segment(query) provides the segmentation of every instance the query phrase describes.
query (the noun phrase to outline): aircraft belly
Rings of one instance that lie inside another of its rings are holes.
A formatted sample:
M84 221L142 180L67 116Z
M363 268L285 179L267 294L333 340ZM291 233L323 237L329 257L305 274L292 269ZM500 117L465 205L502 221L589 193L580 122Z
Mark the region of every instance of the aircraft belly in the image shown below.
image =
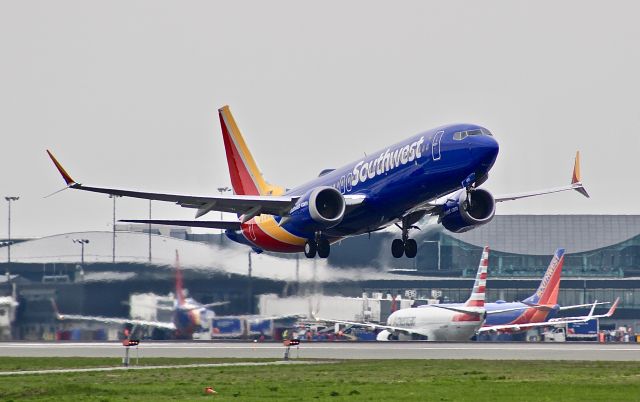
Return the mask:
M433 339L428 339L435 341L468 341L475 333L480 326L476 323L472 323L466 322L464 323L450 323L433 330Z

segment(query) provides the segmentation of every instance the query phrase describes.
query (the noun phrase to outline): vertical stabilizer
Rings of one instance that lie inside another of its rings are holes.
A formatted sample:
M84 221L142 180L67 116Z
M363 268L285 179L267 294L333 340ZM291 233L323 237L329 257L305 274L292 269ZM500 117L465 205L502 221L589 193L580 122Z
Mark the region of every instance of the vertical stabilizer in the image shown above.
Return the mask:
M488 265L489 251L489 247L484 247L482 255L475 280L473 290L468 300L466 301L465 306L472 307L484 307L485 301L486 280L487 276Z
M553 305L557 304L560 282L564 259L565 250L559 247L556 251L538 288L534 294L525 300L525 302L532 303L549 305Z
M228 106L224 106L218 110L231 181L234 193L238 195L280 195L284 193L284 188L272 185L265 181L234 119Z

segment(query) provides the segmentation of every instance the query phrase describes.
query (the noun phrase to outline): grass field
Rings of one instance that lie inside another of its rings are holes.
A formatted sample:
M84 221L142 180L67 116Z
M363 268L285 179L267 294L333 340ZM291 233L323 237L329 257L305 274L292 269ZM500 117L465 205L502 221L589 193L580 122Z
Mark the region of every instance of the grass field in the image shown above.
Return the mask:
M383 361L347 361L330 364L273 366L166 369L9 376L0 377L0 401L43 400L106 401L117 400L144 401L173 400L335 400L484 401L640 401L640 365L632 362L584 362L490 361L387 360ZM1 358L0 371L74 367L116 366L120 363L118 359L68 358ZM239 360L221 359L144 359L144 363L150 365L163 364L233 362ZM203 391L208 385L215 388L218 395L205 395Z

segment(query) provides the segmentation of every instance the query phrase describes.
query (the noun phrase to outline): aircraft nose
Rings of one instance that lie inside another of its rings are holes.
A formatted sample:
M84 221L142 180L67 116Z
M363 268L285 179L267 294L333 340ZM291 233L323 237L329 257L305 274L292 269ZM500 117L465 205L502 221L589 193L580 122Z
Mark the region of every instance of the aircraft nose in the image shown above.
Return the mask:
M474 138L473 144L471 148L472 154L478 163L484 167L489 168L493 165L496 159L499 152L499 145L497 141L491 136L479 136Z

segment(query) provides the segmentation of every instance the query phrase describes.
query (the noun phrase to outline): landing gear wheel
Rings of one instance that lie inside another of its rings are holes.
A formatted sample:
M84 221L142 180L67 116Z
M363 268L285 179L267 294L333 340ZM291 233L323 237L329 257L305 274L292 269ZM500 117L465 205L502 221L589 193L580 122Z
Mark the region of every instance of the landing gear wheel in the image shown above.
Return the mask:
M317 253L320 258L326 258L329 256L330 252L330 244L328 240L324 238L320 238L317 243Z
M415 258L417 254L417 244L416 240L412 239L407 239L405 243L404 244L404 251L405 255L409 258Z
M316 243L312 240L307 240L305 243L304 249L304 253L307 258L314 258L316 254L317 248L317 247Z
M391 248L393 257L396 258L401 258L403 255L405 251L404 245L402 240L400 239L394 239L392 243L392 247Z

